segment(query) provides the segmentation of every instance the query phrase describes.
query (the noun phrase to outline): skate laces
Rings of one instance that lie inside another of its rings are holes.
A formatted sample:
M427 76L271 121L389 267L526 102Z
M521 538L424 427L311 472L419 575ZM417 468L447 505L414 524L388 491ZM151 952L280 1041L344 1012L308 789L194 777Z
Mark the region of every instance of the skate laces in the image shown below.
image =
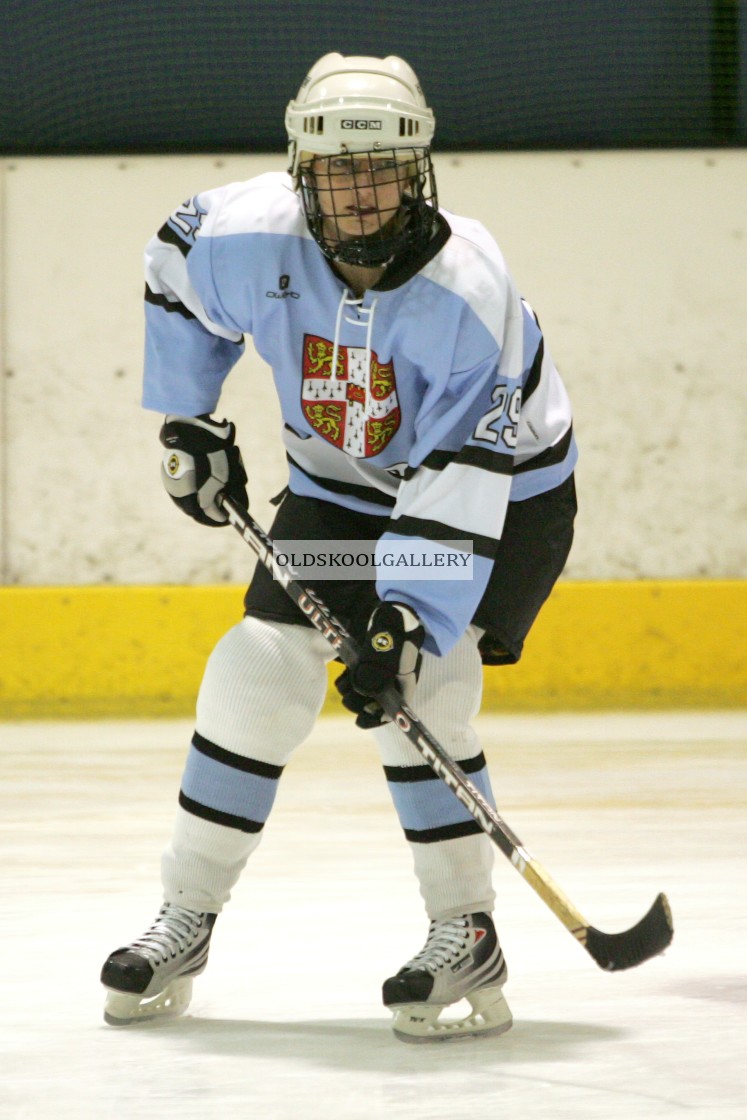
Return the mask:
M165 962L170 958L173 959L190 947L202 925L203 915L174 905L167 904L162 907L156 920L146 933L130 945L128 949L137 951L151 959L160 959Z
M402 971L413 969L425 969L435 974L461 955L467 947L467 938L470 922L468 916L431 922L425 945L422 950L405 965Z

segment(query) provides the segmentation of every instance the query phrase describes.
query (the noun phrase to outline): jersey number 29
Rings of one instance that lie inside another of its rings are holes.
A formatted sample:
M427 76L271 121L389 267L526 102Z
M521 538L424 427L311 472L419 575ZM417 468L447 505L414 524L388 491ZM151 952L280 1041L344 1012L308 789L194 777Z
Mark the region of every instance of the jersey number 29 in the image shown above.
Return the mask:
M515 449L517 442L518 425L521 407L521 387L516 387L509 397L507 385L494 387L491 398L495 405L482 416L476 427L474 437L476 439L495 444L501 439L509 449Z

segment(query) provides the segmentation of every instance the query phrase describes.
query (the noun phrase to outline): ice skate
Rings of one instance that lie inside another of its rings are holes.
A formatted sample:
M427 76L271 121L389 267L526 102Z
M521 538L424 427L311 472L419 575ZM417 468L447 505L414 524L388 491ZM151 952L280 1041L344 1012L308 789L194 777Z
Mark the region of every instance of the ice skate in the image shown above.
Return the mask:
M211 934L216 915L196 912L166 903L161 909L155 922L139 939L111 954L102 968L101 982L107 989L104 1018L110 1025L126 1025L153 1019L178 1016L186 1010L191 999L192 978L202 972L206 966Z
M416 1043L501 1034L509 1029L512 1023L511 1013L502 994L502 987L507 978L507 970L490 914L479 913L431 922L425 947L394 976L384 982L382 1002L394 1012L393 1030L396 1037L405 1042ZM443 1009L466 998L473 1012L465 1018L441 1021L439 1017Z

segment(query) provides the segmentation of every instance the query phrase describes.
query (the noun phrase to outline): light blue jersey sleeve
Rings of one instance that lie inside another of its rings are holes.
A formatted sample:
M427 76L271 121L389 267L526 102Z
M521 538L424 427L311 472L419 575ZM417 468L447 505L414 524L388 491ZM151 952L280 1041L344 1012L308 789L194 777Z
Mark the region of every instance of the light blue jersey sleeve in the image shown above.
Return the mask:
M438 445L401 484L388 527L378 543L377 554L381 556L376 588L381 599L407 602L419 615L427 629L426 650L442 655L448 652L470 623L486 589L503 526L511 489L514 449L521 396L521 379L505 375L498 360L471 371L471 382L482 387L476 398L465 393L440 420L452 423L452 432L462 432L467 421L471 430L459 447L442 436ZM383 557L393 554L412 558L412 569L404 562L386 564ZM434 559L440 551L446 557ZM438 577L451 572L452 578ZM423 559L434 552L433 560Z
M478 335L485 358L472 368L450 375L450 391L441 395L436 409L425 413L411 459L413 466L401 484L387 530L379 541L377 591L382 600L406 602L418 613L428 631L424 647L430 652L445 655L470 625L487 586L512 493L519 451L526 479L531 475L533 435L522 431L522 394L536 395L540 365L544 360L546 380L550 375L551 360L541 352L541 333L529 308L524 305L507 276L503 276L501 299L493 296L482 308L478 301L462 319L461 336ZM448 554L440 563L453 578L441 578L438 566L418 568L420 553L439 548ZM414 566L409 572L405 561L398 568L384 558L390 553L412 556ZM469 579L453 554L469 552ZM568 415L560 408L558 436L568 429ZM546 449L545 432L539 446ZM569 474L573 463L566 462L565 469ZM491 338L492 352L484 341ZM501 292L498 280L493 289Z
M200 241L200 230L220 212L224 189L199 194L176 209L145 249L146 289L146 325L143 400L144 407L165 413L196 415L212 412L217 406L223 383L244 350L243 332L224 314L217 296L210 284L211 271L204 260L210 249L210 241ZM202 279L199 293L192 280L196 271Z

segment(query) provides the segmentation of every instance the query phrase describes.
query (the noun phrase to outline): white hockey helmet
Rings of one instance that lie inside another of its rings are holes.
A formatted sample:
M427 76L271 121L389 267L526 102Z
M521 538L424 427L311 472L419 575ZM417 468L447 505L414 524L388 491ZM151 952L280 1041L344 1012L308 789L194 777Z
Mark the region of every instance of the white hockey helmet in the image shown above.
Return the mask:
M296 99L288 103L285 119L289 142L290 172L296 178L301 153L305 151L318 155L362 152L385 149L429 147L435 130L435 116L427 105L416 75L407 62L393 54L383 59L364 56L346 56L330 52L317 61L304 79Z
M289 143L289 171L300 194L309 230L324 254L333 261L372 266L387 264L407 251L414 253L429 242L438 205L430 148L436 124L413 69L403 60L393 55L383 59L331 53L322 57L309 71L295 100L288 103L285 120ZM369 199L361 206L359 224L347 193L352 186L357 198L366 191ZM385 200L385 182L397 185L398 201ZM370 182L374 179L374 198L370 198Z

